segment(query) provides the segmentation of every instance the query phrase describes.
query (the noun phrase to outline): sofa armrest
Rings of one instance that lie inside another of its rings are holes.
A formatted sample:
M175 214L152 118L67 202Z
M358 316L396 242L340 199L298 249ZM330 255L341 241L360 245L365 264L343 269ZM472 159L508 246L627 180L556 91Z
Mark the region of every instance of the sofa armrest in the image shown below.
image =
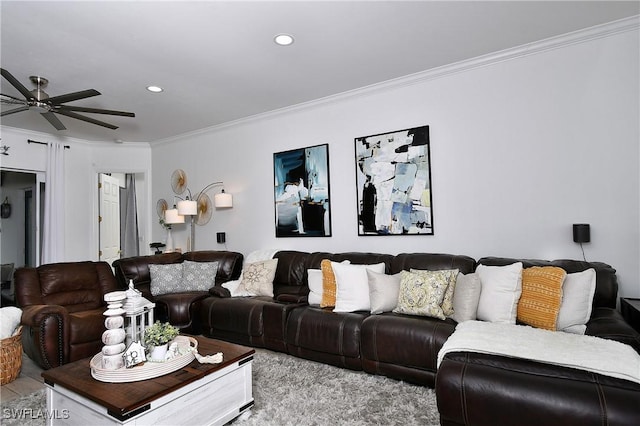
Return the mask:
M585 334L612 340L627 344L634 348L640 355L640 334L636 331L625 321L620 312L612 308L600 307L593 310L591 318L587 324L587 328Z
M216 297L225 298L231 297L231 293L230 292L227 288L217 285L215 286L210 288L208 292L209 292L209 294Z
M22 339L24 351L33 360L44 368L54 368L68 362L69 352L64 345L69 341L70 329L70 322L67 310L59 305L30 305L23 308L21 323L24 327Z

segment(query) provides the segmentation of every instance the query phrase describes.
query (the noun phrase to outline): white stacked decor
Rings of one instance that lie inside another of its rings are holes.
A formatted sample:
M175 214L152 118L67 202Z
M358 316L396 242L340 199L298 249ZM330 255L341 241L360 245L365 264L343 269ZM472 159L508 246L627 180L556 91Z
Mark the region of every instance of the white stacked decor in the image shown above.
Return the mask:
M104 299L107 304L107 309L103 314L105 317L105 326L107 330L102 334L102 341L105 345L102 349L102 369L115 370L124 366L123 354L125 350L125 344L126 334L124 328L124 319L123 315L125 311L122 307L122 302L126 299L126 295L124 291L118 291L105 294Z
M126 291L126 300L123 306L125 317L126 343L127 347L134 342L142 342L145 328L154 323L153 310L156 305L143 297L140 291L136 290L133 283L133 280L129 280L129 287Z

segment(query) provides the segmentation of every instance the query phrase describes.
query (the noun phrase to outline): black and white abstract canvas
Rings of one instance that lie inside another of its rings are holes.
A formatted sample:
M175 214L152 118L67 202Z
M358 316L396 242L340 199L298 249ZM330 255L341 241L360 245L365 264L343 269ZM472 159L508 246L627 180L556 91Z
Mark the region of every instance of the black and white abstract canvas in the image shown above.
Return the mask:
M328 144L324 144L274 154L275 203L276 237L331 237L331 219L329 197L329 177Z
M433 217L431 183L429 126L420 127L364 137L355 138L357 199L358 203L358 235L433 235Z

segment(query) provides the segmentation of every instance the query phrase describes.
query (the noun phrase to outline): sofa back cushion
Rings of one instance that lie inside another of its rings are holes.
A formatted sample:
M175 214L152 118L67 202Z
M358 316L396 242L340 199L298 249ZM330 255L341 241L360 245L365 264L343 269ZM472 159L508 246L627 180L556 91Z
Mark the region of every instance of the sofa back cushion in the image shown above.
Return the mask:
M426 270L450 270L457 269L460 273L465 274L472 273L475 269L476 263L474 259L468 256L460 255L424 253L403 253L394 256L391 266L391 274L395 274L404 270L409 272L411 269Z
M348 260L351 265L370 265L384 263L385 265L385 273L389 273L393 256L389 254L385 254L361 252L329 253L325 252L313 252L307 260L306 269L320 269L322 260L325 259L338 263Z
M592 268L596 271L596 287L595 294L593 298L593 308L602 307L606 307L615 308L617 303L618 284L615 269L609 265L601 262L588 262L576 260L552 260L552 261L532 259L518 259L494 257L484 257L477 261L480 264L491 266L502 266L511 264L517 262L522 262L524 268L529 268L535 266L554 266L562 268L569 274L583 271Z
M118 288L110 266L105 262L87 262L68 262L42 265L36 268L20 268L16 273L16 280L19 303L22 307L35 304L59 305L65 307L69 313L96 309L104 306L103 295Z
M242 268L243 255L240 253L225 251L196 251L183 254L179 253L165 253L157 255L138 256L120 259L116 260L113 264L116 279L120 288L127 288L129 280L132 279L136 288L142 292L144 297L153 300L150 288L151 277L149 267L150 264L166 264L181 263L185 260L200 262L218 262L218 269L215 280L217 285L230 280L239 278Z

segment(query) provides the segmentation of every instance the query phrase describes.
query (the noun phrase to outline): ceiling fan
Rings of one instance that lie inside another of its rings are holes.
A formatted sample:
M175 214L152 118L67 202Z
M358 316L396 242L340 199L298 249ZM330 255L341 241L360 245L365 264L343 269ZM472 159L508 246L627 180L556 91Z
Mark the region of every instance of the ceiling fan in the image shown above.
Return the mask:
M32 83L36 85L36 89L30 91L5 69L0 68L2 76L26 98L22 99L1 93L0 100L2 104L22 105L17 108L1 112L0 117L32 109L37 111L52 125L58 130L67 130L55 113L115 130L117 126L79 114L77 112L101 114L129 117L135 117L135 113L119 111L64 105L65 103L100 95L96 89L90 89L51 97L43 90L48 83L48 79L37 76L29 76Z

